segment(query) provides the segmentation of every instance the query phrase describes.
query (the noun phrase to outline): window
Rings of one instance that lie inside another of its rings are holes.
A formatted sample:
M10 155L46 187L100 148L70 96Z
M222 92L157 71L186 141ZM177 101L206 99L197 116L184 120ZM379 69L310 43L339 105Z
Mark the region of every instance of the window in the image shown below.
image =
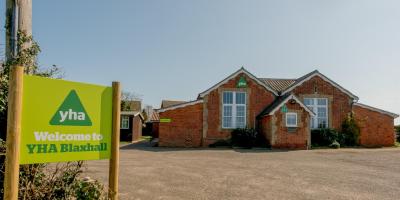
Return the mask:
M286 127L297 127L297 113L286 113Z
M129 129L129 116L121 116L121 129Z
M228 92L223 92L223 96L222 103L223 101L222 124L222 128L242 128L246 127L246 93L244 92L238 92L226 91Z
M317 115L311 119L311 128L315 129L318 128L328 128L328 99L326 98L305 98L304 100L304 104Z

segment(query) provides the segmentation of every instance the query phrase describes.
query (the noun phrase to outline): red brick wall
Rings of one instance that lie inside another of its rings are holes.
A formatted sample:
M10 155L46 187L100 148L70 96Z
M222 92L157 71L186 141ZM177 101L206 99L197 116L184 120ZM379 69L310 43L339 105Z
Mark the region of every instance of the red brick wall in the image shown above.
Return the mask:
M261 112L267 106L274 101L275 97L273 93L269 92L266 88L260 85L244 74L239 74L238 76L232 79L218 88L212 91L205 97L207 110L207 129L205 145L212 143L216 140L220 139L224 139L229 138L232 130L228 129L222 129L222 122L221 118L222 114L222 100L221 98L223 90L230 90L235 91L239 90L236 86L238 81L242 76L246 78L247 84L247 88L239 89L247 92L248 97L247 100L247 126L249 127L256 128L256 118Z
M152 125L152 137L155 138L159 138L159 126L160 122L153 122Z
M394 121L393 117L374 111L355 105L353 107L354 114L360 128L360 144L364 146L371 147L389 146L393 146L395 141L394 128Z
M159 146L174 147L201 147L202 130L203 106L202 102L197 104L162 112L160 114L160 119L168 118L172 120L171 123L159 123Z
M286 126L286 122L284 117L285 113L282 113L280 110L276 111L274 115L276 119L276 123L271 126L276 127L275 137L276 139L272 147L275 148L303 149L307 149L307 142L309 138L310 131L309 124L309 113L302 107L297 103L296 104L286 103L289 112L294 112L294 111L298 113L298 126L295 132L288 132L288 128Z
M272 134L271 116L269 115L267 115L258 120L258 132L263 135L263 136L267 141L269 143L271 142Z
M141 116L135 116L137 117L133 117L132 122L132 141L136 141L139 140L142 135L142 121L140 117Z
M329 124L330 128L333 128L339 130L341 129L341 125L344 120L351 111L351 103L352 101L350 96L340 90L324 80L317 75L294 89L293 92L297 96L302 98L305 95L315 95L316 98L319 95L325 95L333 97L329 101L330 105L329 115ZM317 90L317 93L315 93L315 85Z

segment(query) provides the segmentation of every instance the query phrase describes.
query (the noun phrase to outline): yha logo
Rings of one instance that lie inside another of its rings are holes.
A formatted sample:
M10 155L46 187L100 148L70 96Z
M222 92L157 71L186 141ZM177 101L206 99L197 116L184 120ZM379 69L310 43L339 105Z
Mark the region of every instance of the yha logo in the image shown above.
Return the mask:
M92 126L92 123L85 109L80 100L78 95L75 90L71 90L70 92L61 105L50 121L50 125L72 126Z
M71 109L67 110L69 111L62 112L64 111L59 111L59 115L61 116L60 122L64 122L67 118L68 116L68 120L78 120L82 121L85 120L85 116L86 116L84 112L75 112Z

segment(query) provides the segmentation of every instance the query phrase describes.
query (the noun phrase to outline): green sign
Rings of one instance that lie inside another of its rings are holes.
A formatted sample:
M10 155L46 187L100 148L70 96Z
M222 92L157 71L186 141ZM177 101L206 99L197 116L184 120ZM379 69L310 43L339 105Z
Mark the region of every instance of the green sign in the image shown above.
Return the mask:
M172 120L168 118L167 118L160 119L160 122L163 123L171 123L172 121Z
M238 82L237 85L238 89L239 88L247 87L247 82L245 78L243 77L241 77Z
M283 113L287 113L288 111L288 109L286 105L283 105L281 108L281 112Z
M110 158L112 123L112 88L88 84L24 75L24 82L21 135L21 157L20 164L26 164L56 162L83 160L91 160L106 159Z

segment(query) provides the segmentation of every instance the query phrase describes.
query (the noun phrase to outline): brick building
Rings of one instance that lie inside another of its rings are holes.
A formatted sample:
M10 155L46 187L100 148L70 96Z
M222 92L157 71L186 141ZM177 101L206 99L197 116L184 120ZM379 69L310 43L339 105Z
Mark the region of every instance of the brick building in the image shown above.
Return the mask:
M284 79L258 78L243 68L242 68L207 90L199 94L197 100L175 104L171 106L162 108L158 111L160 119L159 132L159 145L174 147L196 147L207 146L218 140L229 138L232 130L236 128L248 127L257 129L259 133L263 134L273 148L284 148L307 149L311 144L310 129L323 128L333 128L339 130L344 119L353 111L361 127L360 144L366 146L392 146L394 142L394 120L399 115L358 103L359 98L338 84L316 70L297 79Z

